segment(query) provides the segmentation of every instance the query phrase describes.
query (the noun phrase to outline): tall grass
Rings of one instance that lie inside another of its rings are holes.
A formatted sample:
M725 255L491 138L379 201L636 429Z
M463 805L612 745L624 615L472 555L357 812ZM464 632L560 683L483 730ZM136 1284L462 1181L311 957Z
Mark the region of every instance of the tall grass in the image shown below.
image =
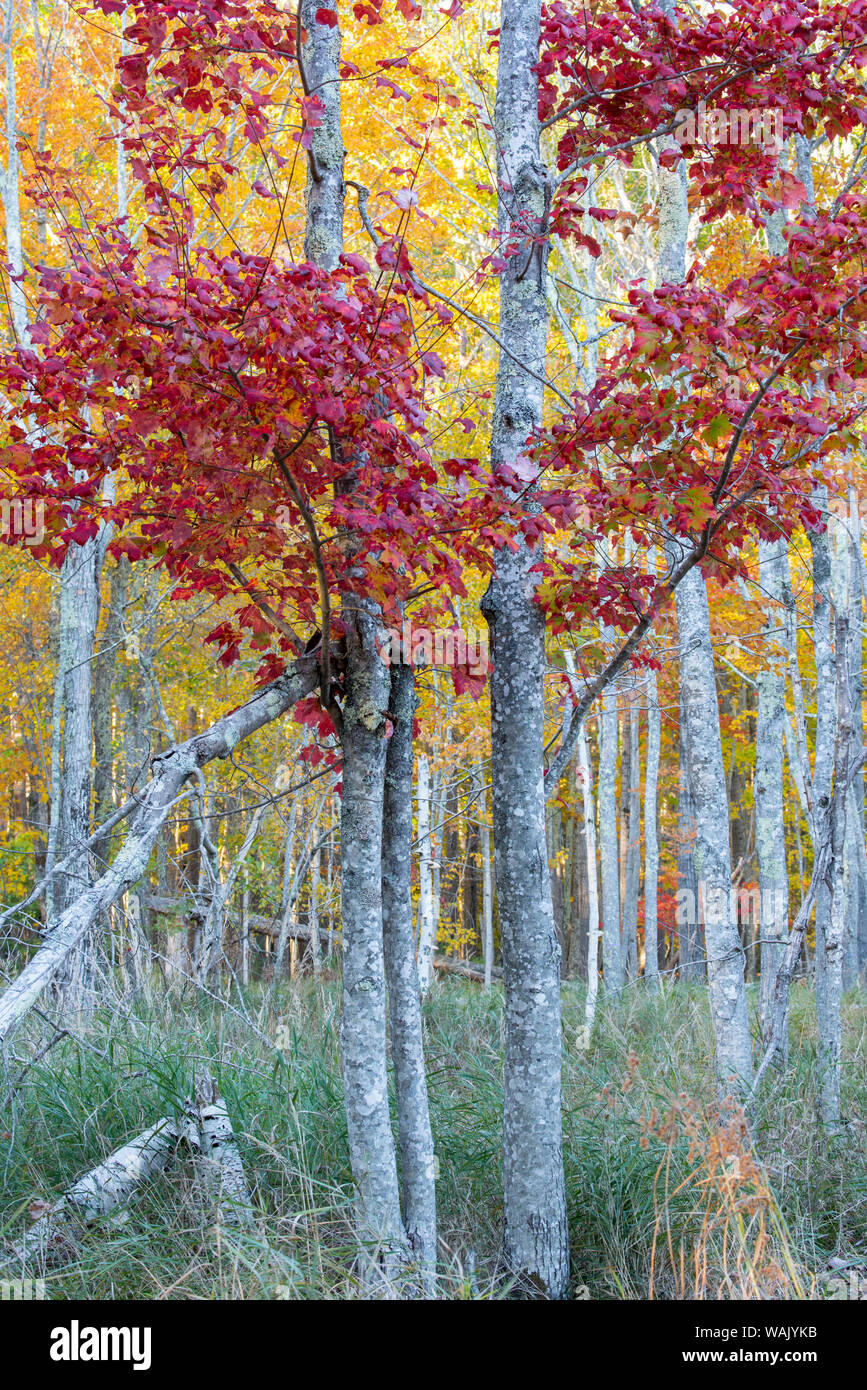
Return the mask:
M355 1270L351 1177L343 1111L338 1036L339 986L331 982L287 985L270 997L253 988L244 1001L248 1019L206 999L165 995L143 1001L122 1020L106 1015L83 1024L32 1067L0 1117L0 1232L17 1236L34 1201L50 1200L125 1140L185 1104L196 1068L211 1067L234 1120L259 1220L258 1232L241 1236L214 1227L202 1213L188 1165L179 1162L118 1215L80 1239L75 1262L47 1273L52 1297L126 1299L351 1298L363 1294ZM867 1077L864 1064L867 1003L863 995L846 999L844 1107L849 1123L842 1137L825 1136L816 1119L815 1016L811 991L800 985L793 992L791 1056L787 1071L773 1075L748 1136L737 1108L718 1110L709 1060L711 1039L704 993L699 987L666 986L654 997L633 988L616 1008L602 1010L590 1049L579 1048L584 990L571 984L564 989L564 1144L575 1292L601 1299L811 1297L821 1288L816 1277L831 1259L867 1264ZM502 1219L500 1148L503 1035L502 995L459 980L438 981L425 1015L431 1108L439 1167L442 1297L498 1297L510 1291L499 1262Z

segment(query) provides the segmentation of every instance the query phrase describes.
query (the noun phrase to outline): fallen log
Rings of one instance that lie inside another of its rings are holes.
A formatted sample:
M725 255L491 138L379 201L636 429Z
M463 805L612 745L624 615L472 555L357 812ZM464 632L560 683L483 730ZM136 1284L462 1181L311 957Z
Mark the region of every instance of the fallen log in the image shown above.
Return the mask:
M152 758L153 776L143 790L126 839L106 872L67 908L26 967L0 997L0 1046L4 1043L53 980L71 952L77 947L103 912L144 876L156 836L187 779L213 759L228 757L242 740L287 712L318 685L317 667L314 658L303 658L281 677L263 688L255 696L202 733Z
M180 1139L186 1136L186 1126L170 1119L161 1119L83 1176L40 1216L20 1240L14 1244L7 1260L22 1268L34 1262L44 1265L62 1263L75 1257L77 1236L128 1200L142 1184L166 1168L172 1159Z
M433 958L434 968L444 973L454 974L475 982L484 983L485 979L484 968L444 956L440 955ZM492 978L503 979L503 970L499 967L492 967Z
M191 1111L198 1128L200 1147L196 1163L203 1190L215 1200L219 1223L223 1226L255 1227L255 1217L242 1160L237 1146L231 1121L224 1101L219 1097L216 1084L208 1072L196 1078L194 1107Z
M442 955L434 956L434 968L444 973L454 974L476 982L484 983L484 967ZM178 912L183 913L187 901L191 913L194 906L192 898L188 899L150 895L146 899L147 907L157 915L171 915ZM278 921L265 915L250 912L247 917L250 930L275 939L279 936L280 926ZM341 932L319 927L320 940L327 944L330 950L340 949L342 938ZM288 938L308 942L311 934L309 927L298 924L290 924ZM501 979L503 975L502 967L493 967L492 978Z

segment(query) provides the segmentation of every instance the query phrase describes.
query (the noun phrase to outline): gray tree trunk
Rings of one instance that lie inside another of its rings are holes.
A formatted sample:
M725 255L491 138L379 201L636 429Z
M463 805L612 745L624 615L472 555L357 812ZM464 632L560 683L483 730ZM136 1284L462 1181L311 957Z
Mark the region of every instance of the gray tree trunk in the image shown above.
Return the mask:
M504 1115L505 1258L510 1269L556 1298L565 1295L569 1273L568 1234L562 1152L560 962L554 923L545 831L545 796L543 783L545 632L543 616L534 599L536 551L519 541L517 551L501 550L482 608L491 630L493 670L491 687L493 815L496 875L503 958L506 1020ZM537 63L541 12L540 0L502 0L495 121L498 171L498 212L501 237L509 239L513 220L522 212L542 222L551 192L540 151ZM542 421L542 391L537 377L544 371L547 327L546 276L547 246L531 246L510 259L500 281L500 334L507 351L500 353L491 446L493 470L520 460L529 435ZM518 363L537 373L532 378Z
M389 1111L386 1064L386 998L383 942L381 865L389 676L377 646L379 614L376 604L349 594L341 606L346 632L345 699L342 730L343 786L341 813L341 904L343 931L343 997L342 1038L344 1086L351 1165L356 1186L358 1235L373 1250L375 1262L388 1277L397 1272L408 1247L401 1217L396 1156ZM305 253L312 262L328 270L336 267L343 249L344 159L340 105L340 29L316 18L321 9L313 0L302 0L301 20L308 37L302 49L305 86L325 104L322 123L312 128L306 194Z
M62 682L63 733L62 738L62 765L55 855L69 866L58 876L54 896L54 910L59 918L90 883L90 855L87 843L90 834L92 754L92 669L99 615L101 551L97 537L83 545L71 544L61 569L60 594L58 680ZM66 983L74 1006L88 1012L94 1005L93 951L96 943L91 939L72 959Z
M493 895L491 841L491 833L488 819L487 796L485 792L482 807L482 819L480 837L480 849L482 861L482 916L483 920L482 939L482 953L484 968L484 984L486 991L491 988L494 959L493 922Z
M813 639L816 676L815 695L815 738L812 782L814 815L830 799L833 765L835 703L834 696L835 670L831 636L831 568L829 538L827 529L820 533L810 532L813 578ZM829 958L825 943L829 927L831 904L830 884L823 880L817 893L815 926L816 996L818 1014L825 1014L829 1006L825 999L825 966ZM828 513L827 487L821 485L814 490L813 500L827 521Z
M419 848L419 876L420 882L418 912L417 949L417 963L420 994L425 997L431 988L433 972L433 958L436 930L434 909L433 854L432 840L431 783L428 758L422 754L418 755L417 792L417 824Z
M656 988L659 977L658 890L659 858L658 823L658 786L661 734L661 715L658 700L658 686L656 670L647 670L647 743L645 777L644 818L644 909L645 960L644 977L650 989Z
M733 910L728 808L706 588L700 569L693 568L676 589L679 655L688 777L696 818L695 866L700 898L703 902L710 1001L718 1072L723 1086L743 1086L752 1080L752 1062L744 971L744 954ZM685 165L683 161L670 170L660 167L659 238L658 282L680 283L685 278L688 219ZM680 556L677 542L668 547L670 558Z
M830 1129L838 1128L841 1122L842 993L847 911L845 872L846 811L847 797L846 792L851 746L850 690L847 665L848 619L843 613L835 619L836 654L835 669L836 701L836 735L832 787L843 787L842 795L832 796L831 835L831 853L827 876L829 892L829 911L822 942L822 967L823 989L817 1004L818 1056L820 1072L819 1110L823 1124ZM817 964L819 956L819 944L817 939Z
M760 939L761 943L760 1021L763 1043L767 1046L772 1028L777 975L784 957L788 932L788 897L783 790L783 748L786 718L785 699L785 679L773 652L766 648L765 663L758 676L758 696L754 793L761 913ZM786 540L767 542L759 540L760 585L765 599L770 605L767 624L769 642L779 650L783 644L773 641L771 634L780 628L785 577L789 563Z
M850 637L849 667L853 734L853 746L859 748L864 744L863 693L863 662L864 566L858 493L850 483L849 494L850 565L849 584L849 615ZM850 812L853 840L858 850L856 968L860 976L867 965L867 854L865 850L865 819L864 815L865 783L863 769L859 769L852 783Z
M587 865L588 899L587 991L582 1041L585 1047L589 1047L595 1021L599 979L598 962L600 929L595 820L586 732L582 725L577 744L577 762L582 791L582 805Z
M616 781L618 742L617 691L610 686L602 697L599 721L599 763L597 783L601 877L603 984L607 998L612 999L618 996L623 986L623 968L621 950L620 893L618 859Z
M634 979L637 975L637 933L641 854L640 749L639 708L636 693L631 691L627 708L627 725L629 736L628 785L624 799L626 806L626 854L624 870L623 931L626 942L625 957L628 977Z
M419 986L413 936L411 880L412 842L413 723L415 711L415 684L412 666L398 664L391 666L391 734L386 761L382 856L382 905L386 979L400 1141L404 1225L427 1292L433 1289L437 1250L434 1150L428 1103Z

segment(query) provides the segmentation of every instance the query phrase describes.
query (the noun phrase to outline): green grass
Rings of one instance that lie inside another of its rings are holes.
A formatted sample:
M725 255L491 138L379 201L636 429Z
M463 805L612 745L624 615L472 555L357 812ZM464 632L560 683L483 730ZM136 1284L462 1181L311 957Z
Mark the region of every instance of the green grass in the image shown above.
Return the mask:
M199 1210L188 1164L182 1162L144 1189L120 1219L108 1220L80 1241L78 1262L47 1273L52 1296L62 1298L350 1298L362 1294L354 1269L351 1178L343 1112L338 1040L339 987L334 981L282 987L272 1004L255 988L245 1002L252 1024L206 1000L159 995L122 1021L100 1016L57 1045L29 1071L14 1103L0 1115L0 1230L16 1235L32 1199L49 1199L126 1140L183 1104L197 1066L209 1065L227 1102L243 1152L262 1234L236 1237L215 1231ZM712 1181L719 1125L714 1125L709 1022L702 988L667 987L655 998L633 988L614 1011L601 1011L592 1047L584 1053L574 1045L583 1009L583 989L569 985L564 990L564 1146L575 1286L595 1298L647 1298L653 1267L655 1297L739 1296L754 1278L778 1297L816 1292L815 1278L831 1255L854 1261L867 1258L867 1038L867 1001L863 995L845 1001L844 1136L828 1137L816 1123L815 1017L810 989L800 984L793 990L790 1066L773 1077L753 1122L753 1138L762 1173L756 1178L732 1135ZM437 982L425 1019L432 1117L440 1166L441 1295L448 1298L496 1297L509 1292L499 1264L502 1217L500 1150L503 1028L502 994L450 979Z

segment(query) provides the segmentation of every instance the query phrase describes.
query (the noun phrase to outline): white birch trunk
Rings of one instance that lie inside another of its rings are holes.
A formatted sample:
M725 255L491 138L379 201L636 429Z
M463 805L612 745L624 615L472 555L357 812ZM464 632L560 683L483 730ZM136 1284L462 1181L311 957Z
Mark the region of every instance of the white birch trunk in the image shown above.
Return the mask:
M493 894L490 826L488 820L487 799L485 795L482 811L482 821L480 831L480 843L482 863L482 950L484 969L484 984L486 991L491 989L494 959L493 924Z
M122 1147L76 1182L38 1219L12 1248L11 1260L20 1268L33 1263L50 1266L74 1258L76 1253L75 1239L80 1230L89 1227L128 1201L140 1186L168 1166L174 1155L179 1138L179 1129L174 1120L162 1119Z
M316 978L321 974L321 943L319 927L319 914L318 901L320 885L320 848L318 844L311 858L310 871L310 897L309 920L311 957L313 973Z
M6 88L6 168L0 173L5 217L7 259L12 268L13 278L7 281L12 325L15 337L24 346L30 346L25 338L28 316L24 286L20 278L24 269L22 243L19 178L20 166L17 145L18 138L17 117L17 94L14 52L15 0L5 0L3 12L4 24L3 38Z
M221 1227L254 1228L256 1223L243 1164L225 1102L219 1097L212 1077L207 1072L195 1080L195 1104L190 1113L196 1124L199 1138L199 1150L196 1165L202 1185L215 1203L218 1223Z

